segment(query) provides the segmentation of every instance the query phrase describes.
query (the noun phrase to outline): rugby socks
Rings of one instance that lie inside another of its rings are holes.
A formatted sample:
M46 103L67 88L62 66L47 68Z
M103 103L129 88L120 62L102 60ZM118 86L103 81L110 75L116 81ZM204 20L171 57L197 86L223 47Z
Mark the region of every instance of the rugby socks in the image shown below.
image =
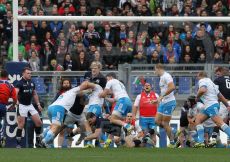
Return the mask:
M226 124L224 123L221 127L222 130L229 136L230 136L230 127Z
M41 137L42 127L35 127L36 138L36 142L39 143L41 142Z
M47 133L50 129L50 126L49 126L43 131L42 136L42 138L46 137Z
M202 124L200 124L196 126L197 131L198 135L198 142L200 143L204 143L204 128Z
M16 132L16 137L17 145L20 145L21 143L22 129L20 129L18 128Z
M47 135L45 137L42 141L46 144L48 144L52 142L55 136L54 134L50 129L47 133Z

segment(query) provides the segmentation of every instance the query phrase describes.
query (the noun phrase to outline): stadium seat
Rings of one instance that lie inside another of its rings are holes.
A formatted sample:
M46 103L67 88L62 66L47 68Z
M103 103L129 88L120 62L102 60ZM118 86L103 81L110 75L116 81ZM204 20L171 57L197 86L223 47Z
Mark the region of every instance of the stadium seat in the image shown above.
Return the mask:
M36 77L32 78L32 79L35 84L35 87L38 94L45 94L46 92L46 87L44 83L44 78L42 77Z
M179 77L178 88L178 94L190 94L191 92L191 88L190 90L191 84L191 77Z

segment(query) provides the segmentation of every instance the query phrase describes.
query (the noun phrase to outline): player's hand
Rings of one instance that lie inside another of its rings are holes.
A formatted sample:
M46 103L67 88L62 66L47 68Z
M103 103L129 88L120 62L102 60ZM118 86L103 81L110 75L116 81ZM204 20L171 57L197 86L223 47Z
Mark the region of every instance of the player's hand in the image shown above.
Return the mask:
M157 99L159 103L162 101L163 97L164 96L161 96Z
M43 107L42 109L41 105L38 105L38 109L41 113L43 111Z
M158 103L158 100L151 100L150 102L151 104L155 104Z

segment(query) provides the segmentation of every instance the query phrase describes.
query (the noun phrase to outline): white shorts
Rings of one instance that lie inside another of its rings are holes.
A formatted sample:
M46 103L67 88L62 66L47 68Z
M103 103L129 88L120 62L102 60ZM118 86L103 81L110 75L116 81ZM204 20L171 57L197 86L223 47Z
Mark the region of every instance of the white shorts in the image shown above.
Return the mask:
M225 105L221 102L220 104L219 115L222 119L226 119L227 118L229 113L228 110ZM228 104L230 104L230 101L228 101Z
M28 117L28 111L31 115L32 116L39 113L37 111L32 104L28 105L19 104L17 111L18 115L19 115L23 117Z

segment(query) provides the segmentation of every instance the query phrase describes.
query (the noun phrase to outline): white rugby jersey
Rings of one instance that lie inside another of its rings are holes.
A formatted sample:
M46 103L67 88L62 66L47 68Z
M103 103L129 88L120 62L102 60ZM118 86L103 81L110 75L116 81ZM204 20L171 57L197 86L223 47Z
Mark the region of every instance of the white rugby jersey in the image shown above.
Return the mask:
M129 97L126 91L124 84L119 81L120 80L114 79L112 79L108 81L106 85L105 89L109 89L113 92L114 96L114 99L117 100L124 97L128 97L129 99Z
M199 87L199 88L204 87L208 88L207 89L207 91L204 95L200 96L202 97L200 98L205 105L205 108L207 108L212 105L218 103L218 96L216 96L220 93L218 87L219 86L217 86L213 83L211 79L207 78L202 78L204 79L200 79L198 83Z
M101 106L103 105L104 99L99 97L99 94L103 92L103 89L100 85L96 84L95 85L95 89L94 87L93 91L89 96L89 101L88 105L92 105L97 104Z
M73 105L75 101L76 95L80 92L80 88L79 87L75 87L71 89L62 94L57 98L55 102L54 102L49 106L52 106L57 105L62 106L67 110L69 110Z
M168 88L168 84L172 82L173 82L173 78L172 77L169 73L165 72L164 73L161 77L160 75L160 80L159 84L161 92L161 96L165 95L166 92ZM164 97L162 101L163 103L167 103L167 102L175 100L174 92L171 92L171 93Z

